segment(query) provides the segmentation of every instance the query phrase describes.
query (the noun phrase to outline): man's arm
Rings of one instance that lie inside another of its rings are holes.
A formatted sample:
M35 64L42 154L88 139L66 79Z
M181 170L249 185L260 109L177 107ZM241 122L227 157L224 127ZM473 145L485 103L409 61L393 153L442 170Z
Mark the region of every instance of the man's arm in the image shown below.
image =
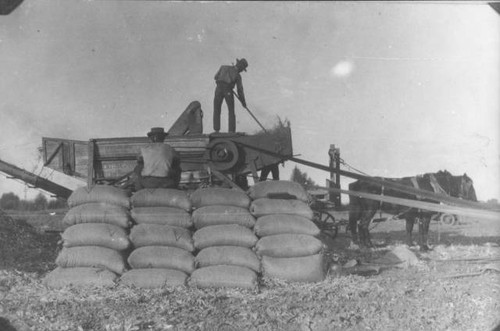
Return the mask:
M172 168L180 168L181 161L180 158L179 154L174 148L173 153L172 164Z
M144 160L142 155L140 153L137 157L137 164L133 170L136 175L140 175L144 166Z
M223 66L221 66L214 76L214 80L218 81L217 80L219 79L219 75L221 71L222 67Z
M246 108L246 103L245 98L242 81L241 75L238 75L238 77L236 81L236 85L237 89L238 98L243 106L244 107Z

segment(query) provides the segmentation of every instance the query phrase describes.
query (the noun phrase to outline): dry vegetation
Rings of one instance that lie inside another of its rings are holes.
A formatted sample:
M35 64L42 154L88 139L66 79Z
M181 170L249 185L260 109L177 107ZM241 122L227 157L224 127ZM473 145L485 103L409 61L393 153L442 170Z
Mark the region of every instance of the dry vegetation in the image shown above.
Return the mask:
M500 247L500 233L498 225L493 222L468 221L459 225L442 227L438 234L436 223L432 224L432 240L435 248L430 252L421 255L413 248L420 260L416 265L405 268L385 267L378 274L366 277L350 274L341 269L332 270L325 281L314 284L294 284L283 282L264 280L258 292L238 290L202 290L190 288L165 288L154 290L131 289L119 284L110 289L86 289L66 288L59 290L48 289L41 284L42 277L55 266L58 235L38 232L35 220L22 221L2 215L0 221L0 330L199 330L492 330L500 321ZM342 264L355 257L363 265L383 256L390 247L400 247L404 227L401 223L385 222L373 229L375 238L383 247L364 252L348 249L348 238L343 230L335 241L324 238L331 261Z

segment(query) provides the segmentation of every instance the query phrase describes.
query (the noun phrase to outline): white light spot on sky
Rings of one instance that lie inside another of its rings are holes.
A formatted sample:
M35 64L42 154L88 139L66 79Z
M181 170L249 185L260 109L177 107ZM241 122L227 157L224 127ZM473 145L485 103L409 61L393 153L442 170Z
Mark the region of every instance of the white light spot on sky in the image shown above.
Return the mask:
M348 60L344 60L346 61L341 61L336 64L330 71L330 72L333 77L345 77L350 76L354 68L354 63Z

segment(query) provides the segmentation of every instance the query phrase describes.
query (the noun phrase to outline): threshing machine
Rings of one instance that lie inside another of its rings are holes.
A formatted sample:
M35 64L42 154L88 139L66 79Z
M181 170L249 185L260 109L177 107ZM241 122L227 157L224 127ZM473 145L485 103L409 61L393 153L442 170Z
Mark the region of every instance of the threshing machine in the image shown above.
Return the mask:
M180 155L182 172L180 187L195 187L201 183L213 180L222 181L234 186L238 178L250 176L257 180L257 172L265 167L281 163L292 157L291 131L289 126L284 125L269 131L262 131L253 135L242 133L218 133L204 134L202 123L203 113L199 102L193 100L169 130L165 142L173 146ZM137 163L137 157L140 153L140 148L148 143L148 137L136 137L101 138L84 141L56 138L42 137L43 166L77 179L84 185L104 184L120 186L128 179ZM73 191L62 184L57 184L2 161L0 171L64 198ZM258 150L268 151L274 154L263 153Z

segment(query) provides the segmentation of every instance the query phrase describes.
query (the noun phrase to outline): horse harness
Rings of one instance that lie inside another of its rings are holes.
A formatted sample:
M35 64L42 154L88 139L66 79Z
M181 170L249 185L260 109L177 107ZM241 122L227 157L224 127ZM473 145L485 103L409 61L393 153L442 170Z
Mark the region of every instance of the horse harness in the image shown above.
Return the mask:
M428 173L429 181L429 182L434 192L440 194L449 195L449 193L444 190L437 180L434 174L430 173L429 175ZM418 183L418 179L424 177L424 175L419 175L417 176L411 177L410 180L414 188L419 189L420 189L420 185ZM391 217L390 219L399 219L399 215L400 216L406 213L412 209L414 208L412 207L407 207L409 208ZM381 190L381 194L383 197L384 193L384 186L382 186ZM421 201L422 197L418 195L416 195L417 199ZM379 210L381 210L381 207L383 202L381 200L380 203ZM463 179L461 185L464 186ZM421 222L421 218L418 218L419 222Z

